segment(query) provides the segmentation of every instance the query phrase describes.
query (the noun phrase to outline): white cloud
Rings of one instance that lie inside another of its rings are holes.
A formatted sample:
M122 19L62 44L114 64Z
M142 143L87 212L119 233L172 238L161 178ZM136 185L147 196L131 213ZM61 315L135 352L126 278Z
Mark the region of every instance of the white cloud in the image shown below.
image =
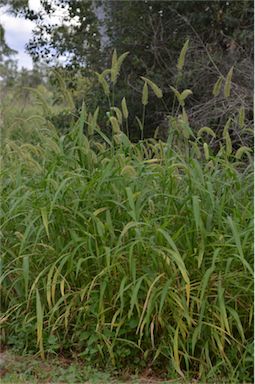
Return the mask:
M40 0L29 0L29 8L35 12L39 12L42 8L41 5Z
M31 37L32 31L35 26L35 24L31 21L5 14L0 20L3 25L5 29L5 33L6 37L13 46L17 46L18 47L25 41L27 42L30 37Z
M25 50L25 46L29 41L32 37L32 31L36 26L35 22L8 14L7 11L7 7L2 7L0 10L0 23L4 26L5 32L5 37L6 41L10 48L14 49L18 52L15 58L18 60L18 68L24 67L30 69L32 68L32 61L31 57L27 54ZM44 17L49 24L62 23L64 17L68 16L68 4L65 8L55 7L54 13L50 17L45 14ZM29 8L36 12L42 11L40 0L29 0ZM67 23L65 20L64 24L68 26L77 25L79 20L77 16Z
M25 52L25 46L26 44L32 36L32 31L35 26L35 24L31 21L16 17L6 13L7 10L1 9L0 21L3 26L5 30L5 37L6 41L10 48L14 49L18 52L15 58L17 58L18 62L18 66L19 68L23 67L31 69L32 67L32 60L30 56Z
M33 64L31 56L24 52L19 52L18 57L18 66L20 70L23 67L27 69L31 69L33 68Z

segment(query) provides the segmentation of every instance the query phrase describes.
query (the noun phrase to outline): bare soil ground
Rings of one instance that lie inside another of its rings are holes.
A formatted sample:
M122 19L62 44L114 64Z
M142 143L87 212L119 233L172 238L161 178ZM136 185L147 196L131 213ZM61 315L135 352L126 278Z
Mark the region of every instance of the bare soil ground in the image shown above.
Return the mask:
M132 376L128 374L128 370L117 377L112 375L107 372L98 371L90 367L85 366L79 362L59 356L50 360L43 361L39 358L28 356L20 356L8 350L2 350L0 353L0 384L7 384L79 384L125 384L181 384L180 379L164 380L155 376L149 369L144 371L142 375L138 376Z

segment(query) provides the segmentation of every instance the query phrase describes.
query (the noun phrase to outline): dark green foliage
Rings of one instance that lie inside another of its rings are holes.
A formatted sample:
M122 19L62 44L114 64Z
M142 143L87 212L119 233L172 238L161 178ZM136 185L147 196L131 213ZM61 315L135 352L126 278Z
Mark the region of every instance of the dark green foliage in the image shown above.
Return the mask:
M123 71L123 79L119 86L120 91L128 81L130 85L128 100L136 100L140 98L141 87L137 82L137 75L143 75L152 79L162 88L165 98L165 107L156 99L148 107L146 122L147 129L146 136L150 138L166 113L173 112L173 96L169 86L177 83L180 89L191 88L194 95L188 100L187 112L192 121L192 125L197 127L208 124L221 131L226 121L226 117L223 111L221 97L216 101L212 99L212 90L216 76L221 75L225 76L231 65L235 65L234 77L235 91L228 103L228 110L234 110L236 103L244 102L251 112L249 118L252 124L253 73L252 69L253 65L253 4L249 1L170 1L128 1L122 2L112 1L107 3L106 8L108 16L109 49L115 48L119 51L128 51L132 52L126 62ZM181 74L177 72L176 65L176 58L188 36L190 41L186 64ZM132 104L131 116L138 115L138 101Z
M49 62L57 64L57 58L61 55L66 57L65 67L72 71L81 71L88 74L90 69L100 72L108 65L114 48L119 52L129 51L132 53L127 59L122 71L122 78L115 93L115 102L120 102L127 83L129 84L128 92L125 91L127 101L130 105L130 133L135 141L140 136L136 120L140 113L140 98L143 84L136 81L142 75L154 81L162 88L165 98L165 105L155 98L148 106L145 119L146 127L144 137L152 137L167 113L173 114L174 105L173 94L168 86L177 85L179 89L192 89L194 95L188 101L186 108L194 128L199 129L205 123L221 133L228 117L224 114L226 109L234 114L238 108L245 104L247 121L252 125L253 119L253 5L253 1L155 1L84 1L80 2L67 0L43 0L42 4L44 13L36 14L28 9L25 1L20 3L8 1L14 11L19 12L29 18L38 21L33 37L28 46L29 51L35 60L44 59ZM216 100L212 98L212 90L216 77L225 77L231 66L234 66L232 93L225 108L226 101L219 96ZM49 15L56 5L67 10L66 18L59 24L50 26L45 15ZM179 72L176 67L176 59L184 43L189 36L190 41L185 68ZM95 92L92 103L97 104L99 95ZM42 37L47 32L50 44ZM235 139L239 145L238 132L234 132ZM74 20L72 27L67 25Z

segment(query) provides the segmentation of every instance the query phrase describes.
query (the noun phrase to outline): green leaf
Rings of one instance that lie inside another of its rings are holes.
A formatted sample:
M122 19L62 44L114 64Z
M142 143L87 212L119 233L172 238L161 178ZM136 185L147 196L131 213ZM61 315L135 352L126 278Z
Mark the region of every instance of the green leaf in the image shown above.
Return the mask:
M239 316L235 309L231 307L227 306L227 310L235 321L236 324L243 343L245 342L245 337L243 327Z
M215 269L214 265L207 269L202 277L201 283L200 298L200 304L204 303L204 298L206 290L207 288L209 291L210 287L208 287L210 278Z
M94 219L96 224L97 230L97 234L98 232L99 237L103 239L105 233L105 229L104 225L100 219L96 217L96 218Z
M235 243L239 252L241 258L244 259L244 255L241 243L240 235L236 224L232 219L233 218L229 216L228 218L228 222L231 228L233 235Z
M43 308L41 302L40 295L38 289L36 289L36 309L37 327L37 343L39 346L42 359L44 359L43 337Z
M95 130L96 134L97 132L109 146L112 147L113 145L111 141L109 139L101 130L96 127Z
M161 292L160 301L159 310L158 315L160 316L162 312L163 306L166 299L166 297L169 292L171 284L172 283L168 280L165 284L165 285Z
M151 296L151 291L152 293L153 288L159 279L164 276L164 273L158 275L150 285L149 289L147 293L143 308L142 314L141 314L137 330L137 334L140 328L141 330L141 328L143 321L146 310L148 308L150 296Z
M83 136L83 131L84 125L87 119L87 112L85 102L83 101L81 110L80 115L78 122L78 125L79 137Z
M220 312L220 315L221 317L226 330L227 330L228 333L230 333L230 328L229 326L227 314L225 304L224 295L225 289L221 286L221 282L219 277L218 288L218 300Z
M125 133L121 131L119 135L120 135L120 139L122 144L123 144L124 148L129 148L131 147L131 143L128 137Z
M23 255L23 274L25 285L25 289L26 297L28 296L28 292L29 278L29 255Z
M49 234L48 223L48 218L47 209L48 208L45 207L41 208L41 214L44 227L45 228L48 239L50 238Z
M135 304L139 311L138 298L138 294L142 283L145 278L145 275L142 275L137 281L131 293L130 308L128 314L128 319L130 319L133 313L134 305L135 307ZM139 313L138 314L139 316Z
M197 231L199 230L201 226L200 209L200 201L197 195L192 197L193 207L193 212L195 220L196 229Z
M136 211L134 199L132 191L130 187L127 187L126 190L127 195L130 208L131 208L132 217L136 222Z
M180 376L184 378L184 375L182 371L181 370L180 366L179 349L179 325L178 325L175 331L173 343L173 344L174 359L175 367L177 371L180 375Z
M160 229L157 230L162 234L172 249L169 249L169 251L178 267L183 277L184 281L188 284L190 283L187 270L183 260L173 240L169 234L164 230L160 228Z

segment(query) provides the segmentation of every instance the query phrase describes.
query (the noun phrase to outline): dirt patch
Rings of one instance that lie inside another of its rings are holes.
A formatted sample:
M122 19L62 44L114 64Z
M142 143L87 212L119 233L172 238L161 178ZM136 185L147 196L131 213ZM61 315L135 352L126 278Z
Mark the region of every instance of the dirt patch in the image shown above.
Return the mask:
M3 349L0 353L0 374L1 384L77 384L144 384L181 384L181 381L177 379L171 380L163 380L155 376L150 369L145 370L142 375L134 377L125 372L118 378L112 376L107 372L98 371L79 362L59 356L49 360L43 361L41 359L31 356L20 356L12 352Z

